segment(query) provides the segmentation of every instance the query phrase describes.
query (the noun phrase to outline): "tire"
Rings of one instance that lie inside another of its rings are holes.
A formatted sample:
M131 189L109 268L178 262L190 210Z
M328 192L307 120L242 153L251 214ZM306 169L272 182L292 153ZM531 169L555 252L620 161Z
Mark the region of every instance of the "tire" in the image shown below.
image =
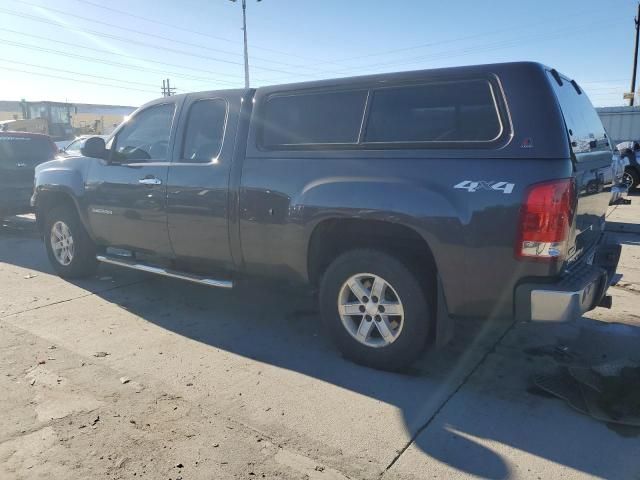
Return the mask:
M426 290L420 283L417 276L398 259L382 251L359 248L342 254L331 263L325 272L321 282L319 297L321 314L325 326L343 356L359 364L381 370L398 371L405 369L415 362L425 348L433 318ZM348 281L353 282L357 281L356 289L364 287L360 292L372 295L366 305L356 299L353 288L346 286ZM403 313L403 317L390 315L373 315L381 305L388 305L388 311L392 312L391 304L396 304L393 308ZM372 291L377 278L385 282L384 299L374 298ZM343 309L342 313L358 310L355 315L341 315L339 304L346 304L349 311ZM383 337L382 330L386 331L387 338ZM424 278L431 277L427 271Z
M624 178L625 182L628 186L628 190L631 191L637 189L640 184L640 175L637 169L633 167L626 167L624 174Z
M80 278L89 276L95 273L97 267L96 248L86 231L74 209L66 206L59 206L52 209L46 214L44 230L44 242L49 259L54 269L59 276L65 278ZM58 249L54 249L52 237L59 241L61 232L64 235L69 255L64 256L64 260L59 259L62 255ZM71 239L69 242L66 234L65 227Z

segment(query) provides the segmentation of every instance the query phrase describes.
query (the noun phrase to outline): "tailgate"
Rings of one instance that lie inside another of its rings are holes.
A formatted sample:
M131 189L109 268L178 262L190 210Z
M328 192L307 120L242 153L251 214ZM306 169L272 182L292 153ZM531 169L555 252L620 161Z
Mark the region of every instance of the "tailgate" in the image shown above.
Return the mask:
M569 246L569 261L575 261L598 242L604 230L606 212L611 198L613 152L599 116L586 95L576 82L564 77L553 70L548 73L563 114L567 130L567 137L571 147L578 197L575 220Z

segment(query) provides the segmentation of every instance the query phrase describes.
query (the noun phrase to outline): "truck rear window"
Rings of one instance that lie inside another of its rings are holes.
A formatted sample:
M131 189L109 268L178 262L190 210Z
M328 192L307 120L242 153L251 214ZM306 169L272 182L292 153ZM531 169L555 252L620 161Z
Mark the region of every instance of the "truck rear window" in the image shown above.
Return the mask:
M424 85L386 88L374 91L364 141L380 143L449 142L489 142L498 138L503 130L490 83L484 80L471 80L430 84Z
M608 143L603 125L595 109L586 94L569 80L556 74L560 81L550 72L548 72L549 78L561 108L573 152L577 161L591 157L580 154L599 152L609 152L611 148Z
M53 147L47 138L36 137L7 136L0 135L0 160L7 160L25 163L38 163L46 161L54 157L54 153Z

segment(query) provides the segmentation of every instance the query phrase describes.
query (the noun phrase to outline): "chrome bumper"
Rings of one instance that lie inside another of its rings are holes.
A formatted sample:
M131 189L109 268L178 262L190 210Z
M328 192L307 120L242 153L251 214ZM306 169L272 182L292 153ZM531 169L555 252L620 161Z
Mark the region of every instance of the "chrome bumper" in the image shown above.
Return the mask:
M561 322L573 320L600 305L603 301L618 264L621 249L620 245L602 245L597 249L591 265L585 262L575 268L555 283L525 283L518 286L515 293L515 307L516 319L522 321Z

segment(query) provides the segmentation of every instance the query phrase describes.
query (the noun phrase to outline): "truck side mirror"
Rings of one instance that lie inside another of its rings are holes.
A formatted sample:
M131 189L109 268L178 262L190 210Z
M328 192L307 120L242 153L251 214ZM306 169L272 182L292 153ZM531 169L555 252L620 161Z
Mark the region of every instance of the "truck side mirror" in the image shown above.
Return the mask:
M105 159L107 154L106 145L104 139L99 137L92 137L87 139L81 149L81 154L86 157L98 158Z

